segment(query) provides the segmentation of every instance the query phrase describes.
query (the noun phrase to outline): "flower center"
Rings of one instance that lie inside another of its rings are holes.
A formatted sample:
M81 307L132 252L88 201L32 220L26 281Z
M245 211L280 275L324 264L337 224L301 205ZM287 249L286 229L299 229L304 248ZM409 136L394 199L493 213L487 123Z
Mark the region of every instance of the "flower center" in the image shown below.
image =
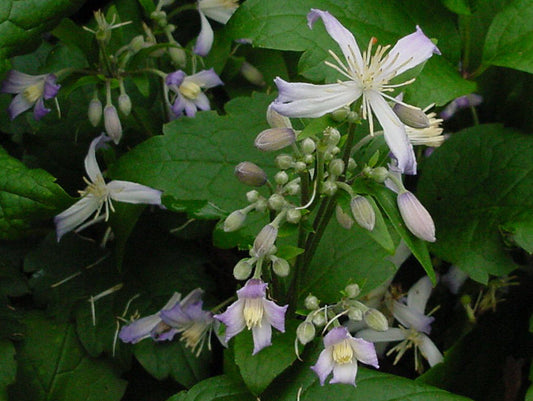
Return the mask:
M95 218L99 216L103 205L105 204L105 221L107 221L109 217L109 212L110 210L114 212L114 208L112 203L110 197L109 191L103 177L99 174L94 182L92 182L86 178L83 179L87 183L87 187L83 191L79 191L80 195L84 196L91 195L95 197L98 201L99 205Z
M180 85L179 89L180 93L185 97L192 100L196 99L201 92L201 90L200 86L193 82L189 81L185 81Z
M246 325L248 329L261 325L262 320L264 311L262 300L261 298L246 298L244 303L243 314Z
M44 81L42 81L35 84L29 86L25 88L23 92L23 96L31 103L33 103L37 101L43 94L44 88Z
M206 325L201 322L195 321L188 327L183 331L181 335L181 339L185 342L185 346L194 350L199 343L202 339L205 333Z
M351 363L353 359L353 349L349 343L346 339L338 343L333 346L333 360L338 364L342 364Z

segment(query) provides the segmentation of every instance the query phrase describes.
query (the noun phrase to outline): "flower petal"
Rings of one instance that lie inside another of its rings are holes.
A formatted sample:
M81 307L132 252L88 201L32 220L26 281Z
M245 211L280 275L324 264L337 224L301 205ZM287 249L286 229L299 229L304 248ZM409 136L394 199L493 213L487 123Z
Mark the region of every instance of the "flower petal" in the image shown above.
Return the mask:
M56 81L57 77L53 74L47 74L44 83L43 96L45 100L48 100L57 96L59 90L61 86L62 85L56 84Z
M443 356L439 349L436 346L429 337L425 335L420 335L421 341L418 346L422 354L428 361L431 367L443 361Z
M238 294L239 299L244 298L265 298L266 294L266 289L268 285L259 279L251 279L246 282L244 287L237 291L237 296Z
M199 11L200 18L201 22L201 30L199 35L197 38L196 43L193 49L193 52L198 55L204 57L208 54L211 49L214 39L214 33L206 17L202 11Z
M75 229L91 216L95 212L97 211L99 204L98 200L91 194L90 194L77 201L77 202L61 213L55 216L54 220L56 227L56 232L58 243L63 235Z
M122 328L119 333L119 337L122 341L126 343L130 343L134 344L150 336L152 330L161 320L158 314L154 314L139 319Z
M206 89L221 85L223 85L223 83L219 77L215 72L213 68L208 70L204 70L192 75L188 76L185 80L190 81L201 87Z
M179 70L168 74L167 75L165 79L165 84L170 87L175 87L174 90L177 91L179 86L182 83L186 76L185 72L181 70Z
M285 332L285 316L288 305L282 306L277 305L272 301L267 300L263 300L263 305L265 316L269 324L271 325L281 332Z
M337 383L352 384L355 388L355 380L357 373L357 361L352 361L354 362L343 364L335 364L333 371L333 377L329 383L332 384Z
M161 191L139 184L127 181L114 180L108 183L107 186L110 192L110 197L114 200L128 203L139 204L148 204L161 205Z
M97 181L102 175L101 171L98 165L96 158L96 150L102 146L111 139L104 134L101 134L100 136L92 140L87 154L84 161L85 168L86 172L90 179L93 183Z
M359 86L354 81L348 81L339 83L322 85L317 85L306 83L289 83L278 77L274 81L278 88L279 92L278 98L272 103L272 108L282 115L289 117L319 117L344 106L352 103L360 97L362 92Z
M420 332L428 334L431 332L431 324L435 318L424 315L424 314L412 309L405 305L397 301L393 302L392 312L395 318L404 326L408 328L412 328Z
M11 120L15 119L19 115L32 107L33 103L27 100L23 93L19 93L14 97L9 106L7 110L9 116Z
M327 11L324 11L316 9L311 9L311 12L307 14L308 24L311 29L318 18L321 18L328 33L338 44L345 58L348 62L348 66L351 70L353 65L357 65L361 71L364 64L359 47L352 33L348 30L334 17Z
M430 296L433 289L433 286L429 277L428 276L424 276L415 283L411 287L408 292L407 297L407 306L412 309L420 313L424 314L427 302Z
M239 333L245 328L245 323L243 313L244 305L244 301L239 299L227 308L227 309L224 313L215 315L214 318L220 321L226 325L225 340L226 342Z
M357 360L365 364L370 365L378 369L379 365L377 356L374 344L361 338L353 338L349 340Z
M0 90L1 93L6 93L17 94L22 92L29 86L35 85L44 79L45 75L31 75L15 70L10 70L6 75L1 87Z
M319 379L321 385L324 385L326 379L333 369L335 365L332 355L332 351L330 347L326 347L320 354L318 359L315 365L310 367L317 375Z
M346 339L351 337L348 331L345 327L336 327L332 329L325 335L323 341L325 348L328 348Z
M237 8L238 6L236 3L234 6L223 0L199 0L198 5L200 10L205 13L206 16L222 24L226 24Z
M197 108L195 104L191 101L187 99L184 98L184 102L185 106L184 111L185 109L185 114L189 117L195 117L196 111L197 113Z
M206 110L210 110L210 105L209 101L207 97L204 93L199 93L196 98L193 102L194 104L197 109L205 111Z
M264 317L262 321L259 325L254 326L252 329L254 347L252 355L254 355L264 348L271 345L271 340L272 330L270 325Z
M200 288L196 288L187 295L180 303L182 307L186 308L190 305L195 304L200 301L203 295L204 291ZM168 308L163 308L166 309Z
M412 145L409 140L403 124L396 115L380 93L374 90L367 90L365 95L373 111L384 130L384 136L387 144L391 152L398 163L398 167L403 174L416 174L416 159Z
M33 112L33 116L36 121L38 121L52 110L46 107L45 107L43 98L41 97L36 101Z
M398 328L389 328L387 331L381 332L371 329L366 329L359 331L356 335L361 338L368 341L373 342L388 342L406 340L406 335L404 331Z

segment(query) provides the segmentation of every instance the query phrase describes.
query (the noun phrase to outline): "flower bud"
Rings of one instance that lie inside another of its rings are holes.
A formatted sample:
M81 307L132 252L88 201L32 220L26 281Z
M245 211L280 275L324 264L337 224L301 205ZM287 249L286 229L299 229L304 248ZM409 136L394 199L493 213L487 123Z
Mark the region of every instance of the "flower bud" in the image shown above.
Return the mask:
M273 109L271 104L270 106L269 104L267 111L266 117L267 121L271 128L292 128L292 126L289 118L280 114Z
M329 170L330 174L336 177L340 176L344 171L344 167L345 165L343 160L339 159L333 159L329 164Z
M319 304L320 302L317 297L311 294L310 294L305 298L304 303L306 309L311 310L315 310L319 308Z
M324 130L324 139L326 140L327 144L331 146L335 146L339 143L341 136L340 132L337 129L332 127L329 127Z
M367 173L368 177L379 183L383 183L388 177L389 173L387 169L384 167L377 167L373 169L372 169Z
M267 224L259 233L256 238L254 242L252 250L254 255L259 258L265 256L270 251L274 244L276 240L278 232L278 229L271 224Z
M295 133L292 128L271 128L261 132L256 138L254 143L255 147L262 151L275 151L286 147L294 143L296 139Z
M358 284L356 283L352 284L350 284L345 287L345 292L347 297L350 298L356 298L360 293L360 288Z
M288 182L289 178L288 174L284 171L280 171L275 175L274 180L275 182L280 185L284 185Z
M252 190L248 192L247 191L246 196L247 200L249 203L253 203L258 201L259 197L259 192L255 190Z
M131 52L136 53L144 48L145 43L143 35L137 35L131 40L129 44L129 48Z
M304 321L297 328L296 334L298 339L301 344L305 345L310 342L315 338L316 332L315 326L311 323Z
M357 165L357 164L353 158L349 158L348 163L347 169L348 171L352 171L356 169Z
M305 156L304 154L303 161L308 165L313 164L315 159L314 155L312 154L306 154Z
M183 48L173 47L168 48L168 53L171 60L174 65L180 67L184 67L186 64L186 54Z
M102 110L102 104L99 99L95 97L90 101L88 109L88 118L92 126L95 127L100 123L103 111Z
M277 167L282 170L286 170L293 166L294 160L290 155L285 154L281 154L281 155L276 156L275 161Z
M325 194L327 196L332 196L336 193L338 188L336 183L332 181L328 180L329 181L325 181L322 185L321 193Z
M299 182L293 180L285 186L285 190L287 194L291 196L298 195L300 192L301 188Z
M284 198L279 194L272 194L268 200L268 205L272 210L279 211L282 209L286 202Z
M387 319L381 312L373 308L369 308L364 315L364 319L368 326L373 329L377 331L385 331L389 328Z
M351 199L350 205L353 217L358 224L369 231L372 231L375 225L375 212L373 208L368 199L362 196L358 195Z
M409 107L399 103L396 103L393 108L394 113L396 114L402 123L414 128L425 128L429 127L430 123L429 119L422 109L414 107L413 106Z
M336 207L336 218L339 224L344 228L348 230L352 228L354 222L353 220L348 213L345 213L343 209L338 205Z
M131 112L132 107L132 103L130 97L125 93L124 93L119 96L118 101L118 105L121 112L126 116L128 116Z
M295 171L296 170L298 172L304 172L307 168L307 166L305 162L299 161L294 164Z
M335 121L340 122L344 121L347 117L350 110L349 111L349 107L345 106L336 110L331 113L331 116Z
M320 327L325 325L326 323L326 317L324 312L320 312L322 313L318 313L313 317L312 321L315 326Z
M272 269L277 276L282 277L286 277L289 275L290 271L290 266L287 260L280 258L276 257L272 257Z
M287 222L292 223L290 224L295 224L299 223L300 220L302 215L300 210L296 209L292 208L294 209L290 209L287 211L286 218Z
M397 196L397 203L402 217L408 229L417 237L429 242L436 242L434 221L429 213L411 191L405 191Z
M121 138L122 134L122 128L120 120L116 109L114 105L109 104L104 107L104 124L107 135L112 139L115 144L118 144Z
M235 167L234 174L240 182L250 186L254 186L258 187L264 185L267 180L267 175L260 167L253 163L245 161L246 162L242 162Z
M241 228L243 224L246 219L246 214L241 211L243 210L237 210L228 215L224 222L223 228L225 232L232 232L237 230Z
M306 138L302 141L301 146L303 153L308 154L312 154L316 149L316 145L315 141L310 138Z
M255 203L255 210L260 213L262 213L266 211L268 206L266 199L262 198L259 198Z
M350 320L357 321L361 321L363 318L363 312L361 309L353 307L350 307L348 310L348 317Z
M241 259L235 266L233 272L235 279L240 280L246 280L250 275L252 271L253 265L254 264L250 263L250 259Z
M244 78L254 85L259 86L265 86L265 83L263 75L257 68L248 62L244 61L241 65L240 72Z

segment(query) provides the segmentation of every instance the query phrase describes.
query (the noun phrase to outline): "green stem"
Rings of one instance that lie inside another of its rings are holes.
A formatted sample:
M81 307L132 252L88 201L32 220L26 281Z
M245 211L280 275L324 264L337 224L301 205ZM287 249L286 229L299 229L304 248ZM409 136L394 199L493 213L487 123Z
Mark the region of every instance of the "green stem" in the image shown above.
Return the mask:
M475 127L476 126L478 126L480 124L479 119L476 108L474 106L470 106L470 108L472 115Z

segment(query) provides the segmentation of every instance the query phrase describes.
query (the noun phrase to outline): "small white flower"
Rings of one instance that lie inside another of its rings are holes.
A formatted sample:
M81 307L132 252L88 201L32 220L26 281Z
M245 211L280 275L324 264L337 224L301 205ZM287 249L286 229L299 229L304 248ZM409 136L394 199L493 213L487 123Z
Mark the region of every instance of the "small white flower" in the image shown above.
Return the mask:
M206 56L209 52L213 44L214 34L207 17L222 24L226 24L239 5L237 0L198 0L198 9L201 21L201 30L193 50L195 54L202 56Z

